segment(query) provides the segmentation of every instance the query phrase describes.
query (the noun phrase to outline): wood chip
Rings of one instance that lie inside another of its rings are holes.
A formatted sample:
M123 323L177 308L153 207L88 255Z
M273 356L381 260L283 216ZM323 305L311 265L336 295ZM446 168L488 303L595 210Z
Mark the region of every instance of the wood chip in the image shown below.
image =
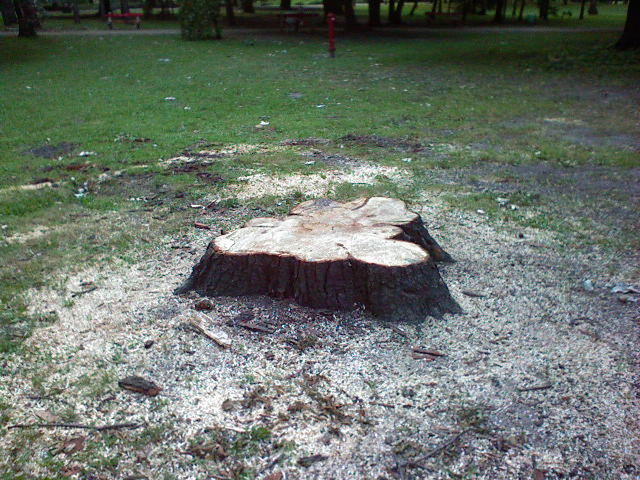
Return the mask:
M203 299L198 301L194 304L193 308L198 311L209 311L213 310L214 306L213 302L209 299Z
M202 223L198 222L194 222L194 227L198 229L211 230L211 228L209 225Z
M121 388L132 391L137 393L141 393L148 396L156 396L163 389L154 383L143 378L138 376L130 376L118 381L118 384Z
M275 472L265 477L264 480L282 480L283 478L283 473L279 471L280 472Z

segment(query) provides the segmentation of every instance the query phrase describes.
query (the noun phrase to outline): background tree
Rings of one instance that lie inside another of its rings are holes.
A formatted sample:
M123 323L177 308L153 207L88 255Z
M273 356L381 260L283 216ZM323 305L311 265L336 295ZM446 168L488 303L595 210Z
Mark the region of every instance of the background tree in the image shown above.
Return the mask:
M405 0L389 0L389 10L388 19L390 24L395 25L400 25L402 22L402 10L404 6Z
M618 49L640 48L640 0L629 0L627 13L627 17L623 33L621 37L618 41L615 46Z
M2 13L3 21L5 26L13 25L17 23L17 18L14 4L13 4L12 0L0 0L0 12Z
M183 0L180 12L180 21L182 38L188 40L199 40L213 38L221 38L221 33L218 22L220 5L219 0Z
M36 37L36 29L40 27L40 24L37 13L37 8L34 0L14 0L14 7L18 22L19 30L18 36L25 37Z
M369 22L369 26L373 27L381 25L381 0L368 0Z
M503 23L505 18L504 13L504 9L506 4L506 0L496 0L495 9L495 15L493 21L495 23Z

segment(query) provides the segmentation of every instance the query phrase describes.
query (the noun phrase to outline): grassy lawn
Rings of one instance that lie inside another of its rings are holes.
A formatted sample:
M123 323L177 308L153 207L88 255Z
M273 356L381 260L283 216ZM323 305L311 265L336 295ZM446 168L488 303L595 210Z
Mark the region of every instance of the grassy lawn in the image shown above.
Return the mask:
M600 165L628 167L637 164L637 150L629 147L637 136L636 105L625 97L638 80L637 53L618 53L608 49L616 36L587 34L527 36L509 34L457 35L436 32L423 40L340 38L338 59L328 60L321 40L313 37L251 38L218 42L186 43L171 37L119 37L41 38L30 42L7 37L0 52L5 81L0 84L2 161L0 165L0 213L4 237L29 232L41 224L56 231L21 243L2 243L2 302L14 312L21 312L20 293L25 287L42 285L52 268L99 258L107 252L124 253L130 243L140 240L128 221L141 213L129 214L106 235L96 238L93 219L122 215L151 189L186 192L195 199L230 182L249 168L267 172L310 170L293 154L273 154L266 160L250 155L233 162L222 162L214 167L226 181L217 186L158 167L159 162L200 141L222 144L275 144L286 139L319 137L331 140L330 149L384 164L401 165L407 154L400 150L338 140L346 134L375 135L430 144L434 154L421 156L412 164L415 169L447 168L482 163L519 164L544 160L563 166ZM101 173L126 170L157 175L151 185L118 184L102 193L82 194ZM70 149L44 158L28 153L35 148L69 143ZM33 190L12 188L52 181L56 187ZM158 222L156 235L176 226L170 222ZM81 151L96 152L88 158L77 157ZM262 120L270 123L267 129L255 128Z
M216 42L185 43L171 36L42 37L34 40L0 38L0 229L0 351L13 355L34 326L49 324L56 317L29 315L26 290L51 285L55 274L115 260L133 263L167 234L177 238L191 231L198 214L188 205L223 198L221 205L236 215L219 221L226 229L255 214L277 214L314 193L299 191L281 195L233 197L245 174L323 176L334 167L324 162L308 162L307 147L287 147L286 140L321 139L322 154L410 172L405 183L383 176L369 186L350 181L334 186L332 196L349 199L364 194L392 194L417 202L425 191L440 191L451 209L484 213L501 228L547 230L572 247L627 252L639 247L631 200L635 193L597 187L595 176L623 183L627 173L640 166L638 112L639 53L612 51L615 34L589 33L562 34L452 33L434 31L421 38L339 37L337 59L327 59L323 37L310 35L252 36ZM182 170L166 163L166 159L203 148L236 150L198 171ZM598 24L589 17L584 25L606 26L614 13ZM584 187L583 197L570 193L573 186Z

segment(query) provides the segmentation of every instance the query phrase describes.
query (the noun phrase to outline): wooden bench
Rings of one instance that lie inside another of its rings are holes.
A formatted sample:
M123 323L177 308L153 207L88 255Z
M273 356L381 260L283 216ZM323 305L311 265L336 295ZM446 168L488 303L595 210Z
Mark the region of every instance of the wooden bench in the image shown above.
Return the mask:
M108 13L107 16L107 23L109 29L113 29L113 20L123 20L126 24L134 23L137 29L141 29L141 20L144 14L132 13L128 13L120 14Z

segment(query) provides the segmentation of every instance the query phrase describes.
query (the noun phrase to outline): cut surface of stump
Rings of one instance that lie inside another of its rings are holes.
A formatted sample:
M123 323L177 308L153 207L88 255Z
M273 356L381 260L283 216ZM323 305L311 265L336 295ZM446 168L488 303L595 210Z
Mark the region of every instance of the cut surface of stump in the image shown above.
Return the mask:
M179 294L192 290L206 296L267 295L278 298L289 298L304 306L348 310L362 306L375 315L392 320L417 320L429 315L460 312L460 308L452 298L435 265L435 261L451 261L451 257L431 238L418 214L411 212L402 200L380 197L373 197L344 203L323 199L304 202L296 207L284 218L257 218L250 221L242 228L214 239L186 282L175 292Z

